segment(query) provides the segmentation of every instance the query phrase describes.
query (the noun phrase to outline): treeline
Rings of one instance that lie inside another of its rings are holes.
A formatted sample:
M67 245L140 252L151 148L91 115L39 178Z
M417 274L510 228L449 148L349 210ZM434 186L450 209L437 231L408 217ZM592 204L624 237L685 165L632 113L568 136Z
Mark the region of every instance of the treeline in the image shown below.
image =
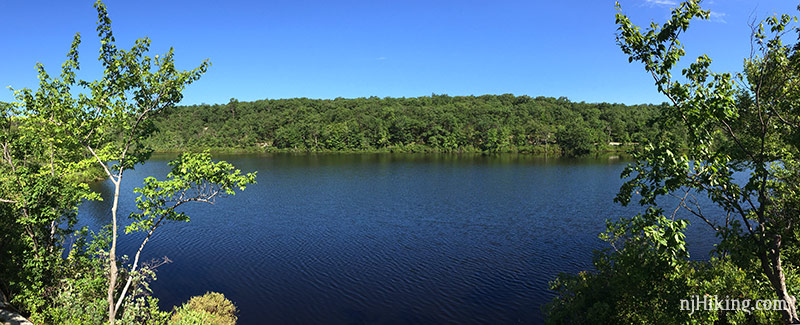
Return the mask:
M240 102L232 98L228 104L181 106L170 108L153 120L158 132L148 139L148 144L158 151L176 151L205 148L242 150L316 152L335 151L420 152L550 152L574 155L597 151L621 149L617 144L635 144L654 138L660 131L669 128L660 122L662 105L642 105L628 106L620 104L572 102L565 98L504 95L465 96L433 95L429 97L403 98L310 99L302 98Z

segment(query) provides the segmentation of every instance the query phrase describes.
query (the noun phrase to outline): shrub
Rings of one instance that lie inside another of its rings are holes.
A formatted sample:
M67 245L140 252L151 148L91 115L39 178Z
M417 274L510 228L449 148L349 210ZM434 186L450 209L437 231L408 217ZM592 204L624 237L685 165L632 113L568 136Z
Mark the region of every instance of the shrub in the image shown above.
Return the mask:
M187 302L177 309L170 320L170 324L211 324L222 325L235 324L237 320L236 315L238 311L235 305L222 294L214 292L207 292L205 295L193 297Z

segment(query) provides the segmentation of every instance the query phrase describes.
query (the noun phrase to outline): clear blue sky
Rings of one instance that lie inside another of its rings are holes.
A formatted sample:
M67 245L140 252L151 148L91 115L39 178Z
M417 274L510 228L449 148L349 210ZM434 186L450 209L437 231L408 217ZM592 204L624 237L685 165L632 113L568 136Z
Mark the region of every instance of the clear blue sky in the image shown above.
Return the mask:
M179 67L190 68L207 58L214 64L205 76L186 90L183 104L226 103L231 98L250 100L269 98L408 97L436 94L471 95L512 93L517 95L567 97L577 102L661 103L665 99L654 90L653 82L638 64L630 64L615 44L614 1L542 1L538 0L446 1L384 0L366 1L314 1L292 0L266 1L191 1L106 1L119 46L129 48L137 37L150 36L155 56L173 45ZM0 87L36 87L35 63L42 62L51 74L57 74L75 32L82 33L81 57L83 78L94 79L100 75L96 60L99 47L95 31L96 14L91 1L23 1L1 0L0 13ZM712 10L712 21L696 21L684 39L689 59L706 52L714 61L712 67L719 71L738 71L750 50L748 20L778 13L798 13L792 1L705 0L704 7ZM624 10L637 24L666 20L674 0L620 0ZM13 101L11 91L0 88L0 101Z

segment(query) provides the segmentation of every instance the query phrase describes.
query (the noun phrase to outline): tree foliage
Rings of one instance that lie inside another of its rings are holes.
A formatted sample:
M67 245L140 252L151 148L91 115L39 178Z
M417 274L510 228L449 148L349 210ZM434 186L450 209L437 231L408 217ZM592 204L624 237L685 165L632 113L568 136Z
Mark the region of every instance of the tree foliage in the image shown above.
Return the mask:
M131 263L117 255L118 204L124 173L147 160L153 150L142 142L154 132L152 117L179 102L184 88L201 77L208 67L207 61L193 70L176 70L173 49L162 55L148 56L150 39L138 39L129 51L117 48L106 6L99 1L94 4L98 14L97 30L100 41L100 61L104 70L101 79L89 81L78 78L80 34L75 36L59 76L52 78L41 64L37 64L39 84L37 89L15 90L17 104L0 103L0 145L3 151L0 169L0 287L23 312L39 323L96 323L105 318L111 323L163 323L170 315L159 310L156 299L148 296L148 282L155 279L155 264L139 262L140 253L158 226L167 221L189 221L177 208L184 203L195 201L213 203L215 198L233 194L255 181L255 174L244 174L226 162L213 162L207 153L182 155L172 163L173 170L163 182L149 177L137 192L142 195L136 200L141 212L131 215L133 222L126 230L148 233ZM100 170L114 186L108 229L87 242L88 231L82 230L71 237L79 204L84 200L100 199L99 194L92 192L84 181L87 170ZM64 248L67 237L76 242L65 255ZM124 285L117 281L118 276L125 280Z
M592 151L613 150L619 147L609 147L609 142L628 144L643 142L655 136L660 128L669 128L680 137L684 131L659 122L664 107L656 105L636 105L575 103L564 99L506 95L460 96L435 95L415 98L368 98L321 100L303 98L241 102L233 100L226 105L199 105L168 108L164 114L154 119L154 126L159 131L145 142L157 150L174 151L184 148L315 152L326 151L438 152L545 152L578 155Z
M653 76L656 86L672 103L667 118L684 125L688 133L686 150L666 137L648 144L635 155L636 163L626 168L622 176L627 179L615 200L626 206L636 198L647 212L611 223L602 238L614 244L615 251L599 255L595 262L597 272L563 277L553 285L560 294L548 311L554 322L578 321L594 315L608 322L662 323L772 323L781 320L786 323L799 323L795 297L800 284L797 273L798 229L800 198L798 159L800 112L796 103L799 95L800 46L784 44L784 36L799 29L791 25L797 19L788 15L774 16L753 27L753 56L745 60L743 74L711 73L711 59L703 54L681 71L682 78L673 78L672 74L685 52L678 38L694 18L707 19L710 15L695 1L685 1L673 10L671 17L663 26L653 23L644 32L621 13L617 13L618 43L631 62L638 61ZM710 262L690 262L682 234L687 221L664 212L662 197L674 197L678 207L714 230L720 241ZM744 299L779 299L787 304L783 310L753 312L716 310L692 315L680 310L680 299L705 294ZM723 213L712 216L700 196L704 196Z

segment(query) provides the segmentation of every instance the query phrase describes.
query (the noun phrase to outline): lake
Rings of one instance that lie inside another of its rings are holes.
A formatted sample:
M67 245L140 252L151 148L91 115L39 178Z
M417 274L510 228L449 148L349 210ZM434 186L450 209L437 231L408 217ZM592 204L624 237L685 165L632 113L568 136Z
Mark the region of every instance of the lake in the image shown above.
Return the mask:
M609 247L596 236L605 229L605 219L636 214L637 208L624 208L611 202L623 181L618 178L626 162L615 157L558 159L520 155L481 156L475 155L369 154L304 155L277 154L253 156L219 156L245 171L258 171L258 183L234 196L218 200L215 205L198 203L183 210L192 218L190 223L172 223L160 228L143 253L144 260L166 256L174 262L159 267L152 289L165 309L208 291L222 292L238 306L240 324L274 323L279 324L542 323L541 307L553 297L547 286L560 272L574 273L591 268L592 250ZM124 175L120 214L125 217L135 206L132 190L146 175L163 179L169 170L167 156L158 156ZM110 199L102 202L87 202L80 208L81 223L96 229L110 220ZM714 241L710 234L696 222L688 237L692 255L704 257ZM133 255L141 237L122 234L118 254ZM114 189L109 182L99 182L93 188L109 198Z

